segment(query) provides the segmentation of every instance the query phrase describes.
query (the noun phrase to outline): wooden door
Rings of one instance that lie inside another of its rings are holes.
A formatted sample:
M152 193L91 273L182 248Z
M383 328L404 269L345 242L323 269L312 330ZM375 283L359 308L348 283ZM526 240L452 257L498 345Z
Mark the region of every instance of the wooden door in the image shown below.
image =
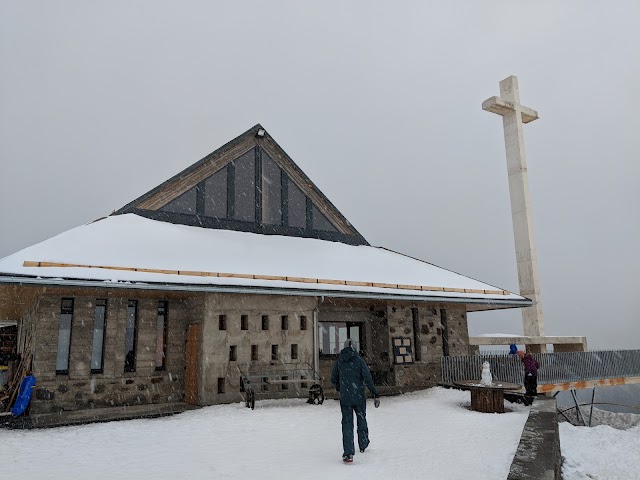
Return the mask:
M201 328L201 324L192 324L188 326L186 338L186 345L185 347L186 353L184 383L184 402L191 404L196 405L198 398L198 369L199 347Z

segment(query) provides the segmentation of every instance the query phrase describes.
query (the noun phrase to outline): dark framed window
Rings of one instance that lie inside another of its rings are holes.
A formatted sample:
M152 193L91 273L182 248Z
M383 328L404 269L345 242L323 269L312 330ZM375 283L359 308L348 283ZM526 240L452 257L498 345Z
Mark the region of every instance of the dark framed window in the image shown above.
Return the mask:
M224 377L219 377L217 383L217 393L220 394L224 394L225 392L225 390L226 382Z
M269 330L269 316L267 315L262 315L262 330Z
M227 192L228 178L228 170L226 166L209 177L204 182L204 188L205 192L204 201L204 215L209 217L222 218L227 218L228 200Z
M273 361L277 361L278 359L278 345L272 345L271 350L271 360Z
M248 315L241 315L241 330L248 330L248 319L249 321Z
M307 317L303 315L304 316L300 316L300 329L303 330L307 330Z
M256 194L255 151L252 149L233 161L235 174L234 181L235 186L234 191L234 219L242 221L252 222L256 222Z
M441 309L440 311L442 330L442 342L443 356L449 356L449 336L448 321L448 317L446 309Z
M161 208L162 211L174 213L196 215L196 204L197 194L196 187L193 187L175 199L171 201Z
M288 383L285 382L287 382L289 377L287 376L282 376L281 379L283 382L281 385L281 390L288 390Z
M420 331L419 316L419 312L417 308L412 308L411 311L413 323L414 347L414 357L415 361L421 361L421 346Z
M219 315L219 330L226 330L227 328L227 316L225 315Z
M288 179L287 186L287 224L292 227L296 227L305 229L307 225L306 196L291 179Z
M71 334L74 306L74 298L63 298L61 301L61 311L59 323L58 340L56 363L56 374L68 374L69 370L69 364L71 340Z
M343 348L345 341L349 338L354 342L356 351L360 351L360 346L362 343L362 324L353 322L320 322L319 326L320 340L320 356L333 356L338 355Z
M314 230L328 231L332 232L336 232L337 230L333 225L321 211L314 205L312 207L312 226Z
M138 302L135 300L128 300L127 313L125 329L125 353L124 372L135 372L136 370L137 322L138 315L137 311L138 307Z
M262 182L261 186L262 216L262 223L272 225L282 225L283 216L282 207L282 171L266 152L262 149L261 153L262 161Z
M292 344L291 347L291 359L298 359L298 345L296 344Z
M96 300L92 341L91 370L91 374L96 374L103 373L104 352L106 324L107 304L107 299L99 299Z
M258 361L258 345L251 345L251 360L254 361Z
M237 346L230 346L229 351L229 361L237 361Z
M162 371L166 369L167 340L168 318L168 301L159 301L157 308L156 335L155 367L155 371Z
M281 315L281 329L284 330L288 330L289 326L288 317L287 315L283 315L282 317Z

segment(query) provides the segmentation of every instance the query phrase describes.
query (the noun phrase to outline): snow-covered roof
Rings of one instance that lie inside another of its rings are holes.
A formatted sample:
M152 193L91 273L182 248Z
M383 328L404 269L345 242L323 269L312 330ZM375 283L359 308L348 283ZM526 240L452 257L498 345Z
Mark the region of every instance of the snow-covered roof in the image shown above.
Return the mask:
M368 294L373 297L442 298L457 299L471 303L493 301L502 305L525 306L530 302L523 297L422 261L378 247L352 245L315 239L261 234L186 226L151 220L132 214L111 216L70 230L0 260L0 282L18 276L62 282L66 280L114 283L166 285L175 289L190 286L244 289L259 288L319 295L333 292L347 297Z

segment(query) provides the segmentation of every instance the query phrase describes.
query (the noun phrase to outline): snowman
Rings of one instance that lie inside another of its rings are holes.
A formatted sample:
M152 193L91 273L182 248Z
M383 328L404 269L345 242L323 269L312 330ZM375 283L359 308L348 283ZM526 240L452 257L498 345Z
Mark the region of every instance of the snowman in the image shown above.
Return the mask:
M481 384L487 386L488 386L492 384L492 375L490 370L490 366L489 362L485 361L482 366Z

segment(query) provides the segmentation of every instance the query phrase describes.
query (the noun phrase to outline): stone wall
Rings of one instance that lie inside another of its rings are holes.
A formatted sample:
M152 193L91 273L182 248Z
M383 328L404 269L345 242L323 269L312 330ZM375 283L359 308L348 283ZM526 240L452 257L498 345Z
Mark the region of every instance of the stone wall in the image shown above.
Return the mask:
M468 350L468 338L466 308L464 304L445 304L401 303L388 304L387 311L389 326L389 349L393 352L392 341L394 337L403 337L411 339L414 352L414 363L406 365L393 365L396 386L429 386L441 381L441 372L440 359L444 354L445 328L443 317L446 313L446 328L449 350L448 355L466 355ZM418 332L414 332L414 326L412 309L417 309Z
M157 333L156 329L158 298L136 298L134 293L127 297L114 296L115 292L96 291L95 295L87 296L64 297L74 299L68 374L56 374L56 360L61 304L62 296L41 296L32 317L23 319L23 325L33 319L36 323L33 372L37 380L37 385L31 405L31 413L38 413L89 408L181 401L183 394L184 342L186 318L188 303L183 300L168 300L167 329L167 353L165 370L156 371L155 356ZM96 299L107 299L107 307L104 352L103 373L91 373L91 359ZM124 372L125 352L124 339L128 300L138 300L136 360L136 372Z
M243 397L240 386L240 373L246 371L273 370L287 368L287 363L313 365L313 310L317 304L316 297L299 297L270 295L208 294L205 299L201 349L200 396L198 404L207 405L242 401ZM286 390L278 385L271 385L263 397L275 398L296 395L301 393L298 385L290 384ZM291 359L291 344L297 345L298 359ZM278 360L272 361L272 345L278 345ZM262 330L262 316L268 316L269 330ZM225 315L226 329L220 330L220 315ZM300 316L306 316L306 330L301 330ZM282 330L282 316L287 316L288 329ZM246 315L247 329L241 330L242 315ZM257 360L251 359L252 345L257 348ZM235 346L236 360L230 360L230 349Z

